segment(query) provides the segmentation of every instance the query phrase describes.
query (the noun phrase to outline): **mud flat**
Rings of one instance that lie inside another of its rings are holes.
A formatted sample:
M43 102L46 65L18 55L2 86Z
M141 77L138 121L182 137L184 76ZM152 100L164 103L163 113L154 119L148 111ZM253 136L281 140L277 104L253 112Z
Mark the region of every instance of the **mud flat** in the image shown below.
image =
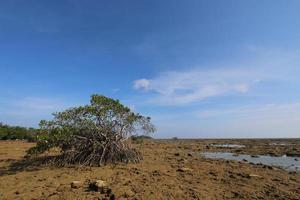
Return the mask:
M230 152L234 154L261 155L283 156L289 153L296 155L300 152L300 140L266 140L148 140L134 146L142 152L144 159L140 164L129 164L109 165L102 167L83 168L71 167L59 168L22 160L26 150L35 144L18 141L0 142L0 199L6 200L17 199L67 199L107 199L99 191L89 190L88 183L92 180L104 180L116 199L285 199L299 199L300 193L300 171L288 171L283 169L262 164L257 164L241 161L206 158L198 155L202 152ZM241 148L218 146L212 146L210 144L228 144L245 145ZM270 145L273 143L287 144L289 145ZM75 188L73 183L80 183Z

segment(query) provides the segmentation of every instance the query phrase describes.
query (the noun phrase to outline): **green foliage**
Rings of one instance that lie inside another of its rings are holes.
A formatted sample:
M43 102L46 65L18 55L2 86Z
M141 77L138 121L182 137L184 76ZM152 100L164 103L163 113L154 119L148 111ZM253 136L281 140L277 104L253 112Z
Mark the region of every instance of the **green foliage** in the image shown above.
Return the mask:
M120 160L124 159L129 161L128 155L135 155L124 142L132 135L140 133L145 134L149 134L154 132L155 128L150 122L151 118L142 116L137 113L133 113L129 108L123 105L119 101L100 95L95 94L91 96L91 100L89 105L81 106L68 109L62 112L54 113L54 119L49 121L43 120L40 123L40 131L37 137L37 146L29 149L28 153L29 155L42 153L54 147L59 147L64 157L68 159L68 162L86 162L87 164L91 164L95 163L102 164L102 162Z
M131 137L132 141L135 143L139 144L144 142L144 140L148 140L153 139L151 136L147 135L134 135L132 136Z
M22 140L26 140L30 142L34 142L36 139L36 135L38 131L37 129L32 128L28 128L17 126L11 126L1 123L0 124L0 140L15 140L17 139Z

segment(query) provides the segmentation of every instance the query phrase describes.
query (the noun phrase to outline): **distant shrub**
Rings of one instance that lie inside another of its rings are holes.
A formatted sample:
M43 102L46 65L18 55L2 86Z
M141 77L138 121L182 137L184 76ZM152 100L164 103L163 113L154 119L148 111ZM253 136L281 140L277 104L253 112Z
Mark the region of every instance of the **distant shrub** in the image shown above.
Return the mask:
M12 126L4 124L0 122L0 140L14 140L18 139L21 140L26 140L30 142L34 142L36 139L37 131L39 130L32 128L28 128L17 126Z
M132 138L132 140L143 139L154 139L150 136L146 135L134 135L130 138Z
M147 135L133 135L132 137L131 135L131 140L135 143L141 143L145 140L153 139L153 138Z
M172 137L172 140L178 140L178 137Z

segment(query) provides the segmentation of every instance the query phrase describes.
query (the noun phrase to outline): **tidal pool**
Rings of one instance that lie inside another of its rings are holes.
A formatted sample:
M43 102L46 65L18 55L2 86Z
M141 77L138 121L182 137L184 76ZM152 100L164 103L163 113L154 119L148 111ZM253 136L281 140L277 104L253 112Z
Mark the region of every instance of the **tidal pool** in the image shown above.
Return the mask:
M222 152L206 152L200 154L207 158L218 159L223 159L241 161L245 161L250 162L256 164L261 164L280 167L286 170L295 171L300 171L300 157L295 157L283 156L279 157L271 156L261 155L257 157L252 157L249 155L240 154L242 155L236 155L232 153Z
M241 148L245 147L245 145L231 144L210 144L210 146L217 147L232 148Z
M292 144L280 143L270 143L270 145L275 146L287 146Z

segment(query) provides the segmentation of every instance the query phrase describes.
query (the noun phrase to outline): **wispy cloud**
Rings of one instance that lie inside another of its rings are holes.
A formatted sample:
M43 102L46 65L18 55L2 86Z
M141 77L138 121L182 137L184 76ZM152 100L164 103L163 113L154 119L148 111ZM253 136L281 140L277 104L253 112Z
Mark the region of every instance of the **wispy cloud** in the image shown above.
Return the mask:
M135 80L134 83L134 89L139 89L148 90L150 85L150 81L147 79L138 79L140 80Z
M234 96L244 94L252 90L253 86L258 86L262 81L276 82L299 82L296 74L299 72L300 53L296 51L294 52L287 52L276 50L267 50L267 49L254 46L251 46L246 49L251 54L255 54L254 58L234 63L233 61L215 66L207 67L201 66L186 70L171 71L163 72L152 78L144 78L133 81L133 89L145 91L150 94L147 102L159 105L184 105L200 101L209 98L221 96Z
M179 105L191 103L202 100L206 98L224 95L233 94L246 93L250 89L252 85L257 83L259 76L252 72L246 70L232 69L222 70L224 69L212 70L203 70L193 69L195 70L183 71L176 71L166 72L153 79L139 79L134 82L134 88L138 90L152 91L156 94L155 98L149 100L150 102L163 105Z

